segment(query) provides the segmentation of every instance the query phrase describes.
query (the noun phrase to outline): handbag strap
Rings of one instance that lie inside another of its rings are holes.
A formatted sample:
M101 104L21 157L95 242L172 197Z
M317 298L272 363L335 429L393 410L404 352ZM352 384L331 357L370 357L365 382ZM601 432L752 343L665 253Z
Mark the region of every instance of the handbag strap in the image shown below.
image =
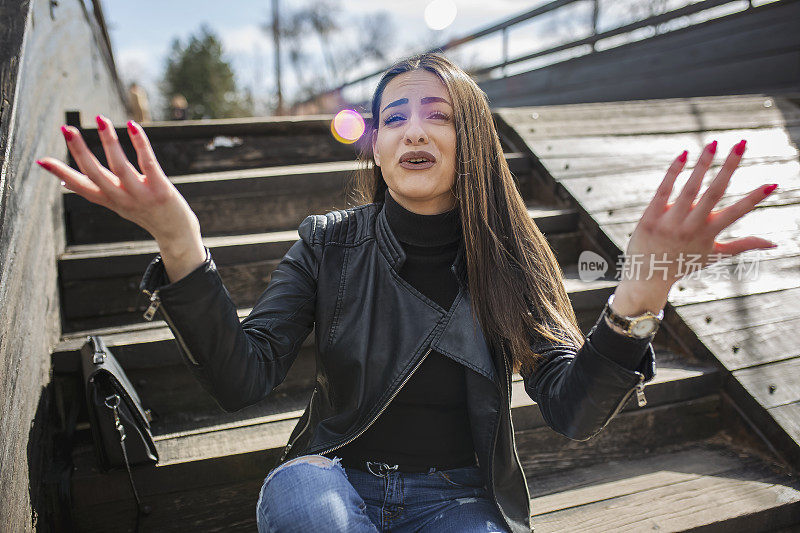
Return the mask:
M121 399L118 394L113 394L105 398L105 406L109 408L113 414L115 426L120 435L120 445L125 465L127 470L130 483L136 501L137 507L136 523L133 531L138 532L140 529L140 519L142 514L148 514L149 509L143 509L133 478L127 454L126 444L125 443L126 435L124 426L121 422L118 410Z

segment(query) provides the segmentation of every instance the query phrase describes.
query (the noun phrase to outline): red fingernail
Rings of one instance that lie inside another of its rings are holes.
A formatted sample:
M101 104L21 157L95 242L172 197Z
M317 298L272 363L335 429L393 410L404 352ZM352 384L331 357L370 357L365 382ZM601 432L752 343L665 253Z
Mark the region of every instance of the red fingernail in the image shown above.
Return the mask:
M735 146L734 150L737 155L742 155L744 151L746 143L746 140L742 140Z
M688 153L685 149L680 156L678 157L678 161L686 163Z
M52 165L46 162L38 160L36 160L36 163L40 165L42 167L47 170L52 170Z
M61 125L61 130L64 136L67 141L71 141L73 138L73 133L68 130L66 126L67 125Z
M772 192L776 189L778 185L776 184L771 184L763 187L763 192L766 196Z
M98 128L99 131L103 131L106 129L106 125L99 115L96 116L96 121Z
M717 146L717 142L716 140L714 141L708 145L708 151L712 154L714 154L716 151Z
M138 133L134 125L134 122L132 121L128 121L127 124L128 129L132 135L137 135Z

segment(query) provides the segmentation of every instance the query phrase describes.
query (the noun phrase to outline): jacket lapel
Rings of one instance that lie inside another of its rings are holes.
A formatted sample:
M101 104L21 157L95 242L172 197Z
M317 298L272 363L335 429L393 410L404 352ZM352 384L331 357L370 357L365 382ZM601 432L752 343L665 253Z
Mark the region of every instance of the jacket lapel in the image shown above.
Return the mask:
M468 292L462 288L455 300L441 332L432 342L432 347L441 353L461 363L499 385L499 381L492 357L480 326L472 317L472 308Z

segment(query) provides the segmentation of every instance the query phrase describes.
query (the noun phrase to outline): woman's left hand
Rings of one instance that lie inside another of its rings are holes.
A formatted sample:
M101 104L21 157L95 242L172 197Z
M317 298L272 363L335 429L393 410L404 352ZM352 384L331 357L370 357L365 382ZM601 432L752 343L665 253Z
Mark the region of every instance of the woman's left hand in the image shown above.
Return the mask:
M674 203L668 204L675 180L685 165L687 152L682 153L671 165L631 236L627 247L622 277L616 293L624 293L624 300L636 303L635 307L659 309L665 304L670 288L687 273L687 261L691 260L696 269L704 268L719 259L721 254L731 257L748 250L770 248L778 246L765 238L748 236L722 243L714 240L721 231L752 210L776 188L777 184L760 186L730 206L712 211L726 191L731 176L740 163L746 142L742 140L730 152L721 169L699 200L694 202L706 172L712 163L716 149L716 140L706 146L690 176Z

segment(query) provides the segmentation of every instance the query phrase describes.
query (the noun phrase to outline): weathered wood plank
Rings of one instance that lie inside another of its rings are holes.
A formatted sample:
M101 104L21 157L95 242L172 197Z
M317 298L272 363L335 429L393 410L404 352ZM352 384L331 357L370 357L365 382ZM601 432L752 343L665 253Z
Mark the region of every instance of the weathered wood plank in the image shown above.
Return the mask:
M747 116L746 120L764 115L773 116L774 108L783 111L793 112L797 110L797 96L800 91L769 94L757 93L727 94L687 97L622 100L603 102L576 102L557 105L523 105L511 107L497 106L493 108L495 114L501 116L504 121L515 124L533 119L538 123L553 122L602 121L626 121L625 114L655 120L663 119L663 115L692 118L700 116L707 120L713 120L716 114L729 115L740 113ZM709 129L728 129L722 126ZM590 125L590 128L603 127ZM658 130L656 121L654 128Z
M800 401L800 384L797 379L800 374L800 355L780 361L776 361L750 368L745 368L734 371L733 375L744 387L763 407L768 408Z
M785 128L780 127L756 129L739 128L715 131L703 131L680 133L655 133L644 135L606 135L545 139L529 139L522 135L527 145L545 165L553 176L561 180L561 172L571 169L562 165L548 165L548 161L558 157L565 163L579 162L600 165L607 159L623 157L628 167L632 169L653 166L663 161L667 161L667 166L660 165L665 173L670 162L684 150L688 150L687 164L693 164L706 145L714 140L718 141L717 159L723 159L737 142L743 138L748 141L743 161L764 159L769 162L787 161L797 157L797 148L790 142L797 137L800 126L790 126Z
M538 476L563 472L571 469L609 461L627 459L632 455L709 437L722 428L718 414L720 399L717 394L703 397L649 408L635 408L628 412L619 413L599 434L587 441L573 441L555 432L547 426L517 432L516 441L521 461L527 476L535 480Z
M571 472L568 477L562 474L545 475L530 482L533 507L532 512L533 517L597 502L690 480L721 473L745 466L758 464L762 461L748 455L746 450L723 448L719 446L703 446L702 440L699 445L685 447L673 452L645 454L635 457L611 461Z
M646 198L643 194L644 203L592 212L592 217L599 225L608 225L620 223L638 222L652 197ZM756 209L762 209L766 207L776 207L794 204L800 204L800 187L794 187L790 184L784 184L778 181L779 187L767 197L756 205ZM725 195L718 203L715 210L724 208L743 198L747 193L732 194L726 191ZM767 175L766 180L773 179L774 175Z
M720 279L714 279L710 276L686 277L677 282L670 293L669 301L673 306L677 306L751 294L763 293L792 288L800 287L800 255L758 261L758 267L756 276L746 275L748 263L744 262L740 267L735 261L725 260L713 265L715 274ZM745 274L738 279L737 269L743 269ZM713 267L706 267L706 274Z
M211 394L204 390L185 365L133 370L127 370L128 375L147 408L152 409L155 415L152 424L153 433L160 441L187 432L218 432L224 440L223 428L262 423L268 418L280 419L299 416L305 408L314 386L316 371L314 349L303 349L291 367L284 381L274 389L261 401L234 413L228 413L221 409Z
M657 184L651 187L643 182L638 192L621 192L616 201L608 197L607 191L613 190L616 185L609 182L600 188L595 184L588 184L583 189L573 191L583 196L582 206L589 211L598 224L613 229L616 224L631 224L625 228L631 232L656 192ZM795 177L787 178L786 176L776 179L775 175L751 175L746 179L740 179L738 175L734 176L725 194L714 210L719 210L731 205L756 189L768 183L779 183L775 192L757 204L755 210L770 208L783 208L775 213L787 213L789 217L800 208L800 173ZM689 175L680 177L681 181L673 188L673 192L669 201L674 203ZM709 184L707 181L702 187L700 195L705 191ZM774 231L781 228L771 227L763 231ZM629 184L635 188L635 180ZM748 215L748 220L754 217Z
M519 134L530 140L538 139L546 141L563 137L576 137L606 135L634 135L662 133L706 132L720 130L743 129L782 128L800 125L800 109L786 102L779 96L744 95L723 97L719 99L703 98L684 98L618 102L611 102L600 104L571 104L555 106L538 106L495 109L507 122L515 126Z
M101 335L106 345L125 369L150 368L156 366L167 366L180 364L181 360L173 342L174 338L163 320L155 320L128 324L124 326L80 331L63 336L61 341L57 344L52 353L53 371L57 373L67 373L80 372L79 352L88 335ZM237 313L240 321L250 313L253 308L238 308ZM311 345L307 339L303 346Z
M747 466L708 475L702 474L688 475L686 480L603 500L580 506L571 507L538 516L534 523L537 531L650 531L654 529L669 531L682 531L716 524L714 531L765 531L795 523L800 519L800 484L789 475L774 474L768 467ZM623 507L627 512L618 512Z
M784 320L772 315L772 321L711 335L704 333L700 328L698 334L699 338L729 370L733 371L767 363L773 363L793 358L800 356L800 343L797 338L797 333L800 329L800 318ZM745 298L753 298L752 294ZM721 312L714 316L722 316Z
M106 244L85 245L68 247L59 257L59 266L61 279L66 282L116 277L134 274L143 274L145 269L159 251L156 241L131 241ZM233 265L251 261L280 259L299 238L297 230L289 231L210 237L203 237L203 243L212 251L214 260L217 265Z
M226 456L200 462L181 462L159 467L138 467L133 469L134 479L143 498L156 498L171 493L200 488L216 490L226 485L231 485L261 474L265 475L274 464L285 442L272 443L267 435L263 449L252 453L236 456ZM127 506L132 499L127 472L118 469L106 473L100 472L97 468L93 449L89 445L75 448L73 459L76 468L72 478L72 489L73 509L78 512L88 506L119 502ZM287 437L296 421L286 422L287 427L284 432Z
M143 501L151 509L151 513L142 518L140 530L154 533L175 532L180 533L189 527L196 531L225 533L234 532L250 533L256 530L255 507L264 476L252 478L254 473L233 483L210 488L206 487L196 488L190 486L182 490L149 498L145 495ZM112 506L105 504L82 508L75 521L76 531L110 531L107 526L112 523L114 533L136 533L134 527L136 516L135 501L119 502Z
M703 336L709 336L721 333L734 332L740 329L767 324L776 321L789 320L800 318L800 306L796 306L800 299L800 287L757 294L751 294L715 301L684 305L680 309L681 318L691 326L694 331Z
M294 131L290 134L273 132L224 133L231 128L238 129L234 123L224 127L212 125L194 133L186 132L177 136L166 136L164 130L158 131L151 127L144 128L153 148L154 153L165 174L172 176L187 174L251 168L348 160L353 160L357 154L355 146L342 144L335 140L330 131L328 121L322 121L313 132ZM102 165L108 167L96 128L85 128L80 131L91 150ZM138 160L125 128L116 128L121 147L127 158L134 163Z
M592 214L615 210L614 215L605 215L598 223L610 223L623 222L617 218L621 209L641 206L639 216L652 199L666 172L665 169L642 172L633 172L622 174L610 174L588 178L579 178L563 181L564 188L577 199L586 210ZM797 190L800 186L800 165L795 161L780 165L746 164L739 167L731 178L720 206L729 205L734 198L738 198L765 184L778 183L778 190ZM692 165L678 176L669 201L673 203L694 170ZM714 166L706 172L700 191L705 191L720 170L721 166ZM721 165L724 160L720 159L717 163Z
M758 258L768 259L780 257L786 257L800 253L800 239L798 239L798 228L800 228L800 203L781 206L758 206L735 222L721 231L717 236L715 240L722 242L747 236L754 235L766 238L778 244L778 248L753 250L742 253L741 259L754 260ZM615 244L621 249L626 249L628 241L638 222L632 222L606 225L602 228Z
M768 411L786 432L796 443L800 443L800 402L794 402L769 408Z

